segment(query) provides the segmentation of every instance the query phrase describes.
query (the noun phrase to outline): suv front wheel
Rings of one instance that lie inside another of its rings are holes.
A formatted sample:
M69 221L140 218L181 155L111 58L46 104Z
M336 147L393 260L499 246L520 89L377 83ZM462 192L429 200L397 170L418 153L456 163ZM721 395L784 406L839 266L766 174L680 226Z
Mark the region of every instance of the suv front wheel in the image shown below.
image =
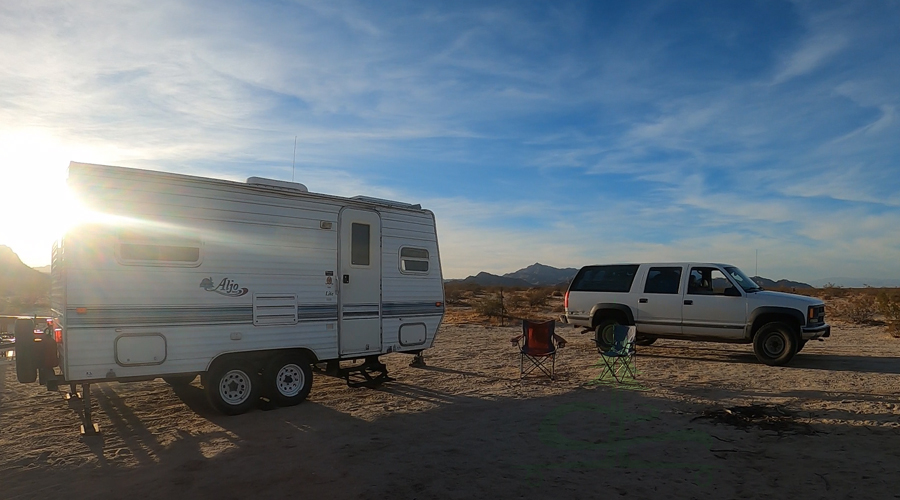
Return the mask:
M772 322L764 325L757 332L753 342L754 352L759 361L771 366L781 366L787 364L797 352L799 346L795 332L788 324L781 322Z

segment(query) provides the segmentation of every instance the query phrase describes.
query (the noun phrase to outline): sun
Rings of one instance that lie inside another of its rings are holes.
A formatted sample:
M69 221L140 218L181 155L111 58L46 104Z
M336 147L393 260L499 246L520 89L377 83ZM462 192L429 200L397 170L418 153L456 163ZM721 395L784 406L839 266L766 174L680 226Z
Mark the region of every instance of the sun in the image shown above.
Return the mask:
M89 154L85 149L68 145L48 133L38 130L21 129L13 131L0 131L0 244L9 246L25 264L35 267L50 264L52 244L64 231L72 215L71 203L66 186L66 175L69 161L75 159L72 155Z

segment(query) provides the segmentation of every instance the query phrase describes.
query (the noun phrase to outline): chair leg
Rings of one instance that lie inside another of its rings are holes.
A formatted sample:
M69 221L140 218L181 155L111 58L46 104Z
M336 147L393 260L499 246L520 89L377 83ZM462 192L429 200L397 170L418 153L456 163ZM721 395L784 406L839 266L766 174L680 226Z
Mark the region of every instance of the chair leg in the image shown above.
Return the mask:
M527 355L523 354L520 360L520 378L523 378L537 369L552 379L554 378L555 362L555 354L549 357L550 359L527 356L531 364L528 369L524 368L524 360ZM548 362L551 365L548 367Z

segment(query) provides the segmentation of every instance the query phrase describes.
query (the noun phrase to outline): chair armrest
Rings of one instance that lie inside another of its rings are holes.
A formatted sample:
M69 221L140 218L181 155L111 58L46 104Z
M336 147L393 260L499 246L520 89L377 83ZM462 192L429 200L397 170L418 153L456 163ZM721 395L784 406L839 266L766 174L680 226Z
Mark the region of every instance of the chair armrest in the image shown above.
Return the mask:
M519 336L512 337L510 340L511 344L514 346L518 346L519 340L522 339L523 335L517 335Z
M563 348L566 346L567 342L564 338L558 335L554 334L553 336L559 348Z

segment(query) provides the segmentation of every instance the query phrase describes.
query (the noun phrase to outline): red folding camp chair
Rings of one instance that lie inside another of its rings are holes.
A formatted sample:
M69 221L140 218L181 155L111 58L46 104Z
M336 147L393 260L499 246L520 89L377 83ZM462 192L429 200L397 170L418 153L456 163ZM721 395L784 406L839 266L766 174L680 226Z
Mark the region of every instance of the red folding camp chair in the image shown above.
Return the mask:
M537 369L553 379L555 375L555 359L558 348L563 348L566 343L565 339L555 334L555 320L538 323L523 319L523 334L510 339L513 344L520 348L520 379ZM526 367L524 362L527 358L531 363Z

